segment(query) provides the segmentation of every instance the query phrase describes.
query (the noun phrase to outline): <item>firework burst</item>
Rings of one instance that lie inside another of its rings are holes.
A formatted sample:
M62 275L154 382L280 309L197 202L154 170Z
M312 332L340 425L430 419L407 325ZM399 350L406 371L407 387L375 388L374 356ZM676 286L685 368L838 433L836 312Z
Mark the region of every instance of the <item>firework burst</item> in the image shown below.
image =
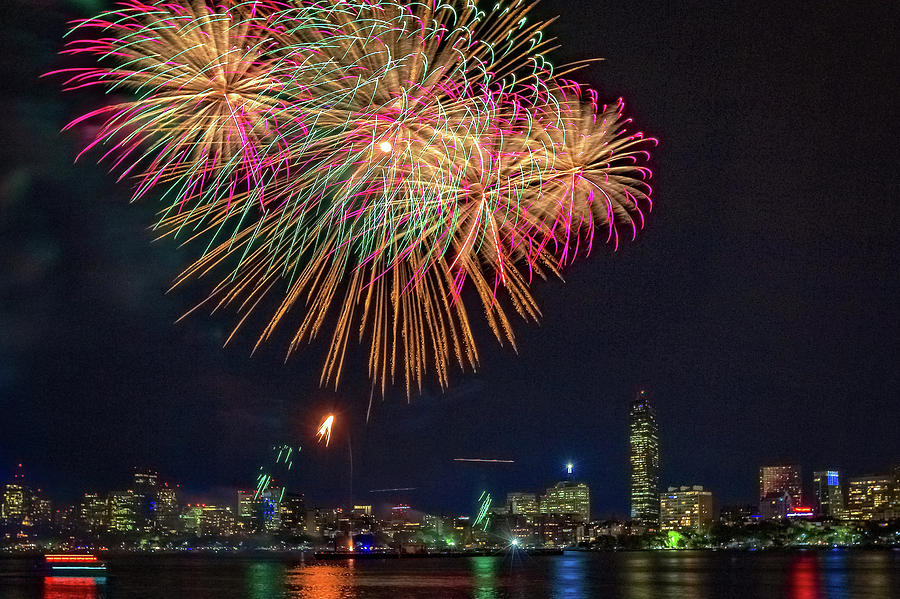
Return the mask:
M267 341L283 321L297 322L289 352L313 339L335 320L321 381L339 383L351 339L369 345L368 377L384 391L393 380L419 389L428 371L445 387L453 365L473 370L479 362L463 290L470 287L498 341L515 344L508 308L533 321L540 315L529 288L533 277L551 274L591 248L597 228L617 247L620 226L635 234L650 206L649 172L643 165L650 140L626 132L621 103L601 107L594 92L560 77L543 55L553 41L544 34L547 22L528 23L529 3L515 2L485 12L463 0L399 3L387 1L298 0L128 2L111 11L75 24L65 54L94 56L100 65L65 70L67 89L99 85L119 99L70 123L97 122L97 133L86 149L98 149L121 175L136 178L135 198L157 189L162 201L159 234L202 244L202 254L175 282L216 277L206 305L216 309L231 306L241 314L235 332L268 294L283 298L256 343Z

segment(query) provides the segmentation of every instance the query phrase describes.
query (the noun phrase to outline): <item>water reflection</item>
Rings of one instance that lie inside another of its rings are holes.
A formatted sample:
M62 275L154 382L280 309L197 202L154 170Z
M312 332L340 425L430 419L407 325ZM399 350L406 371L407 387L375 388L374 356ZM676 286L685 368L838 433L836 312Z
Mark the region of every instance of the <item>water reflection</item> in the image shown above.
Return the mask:
M343 564L321 564L298 566L292 569L288 575L287 580L288 597L292 599L347 599L357 596L353 593L355 564L353 559Z
M583 554L566 554L561 557L555 558L553 562L554 569L553 576L554 597L577 599L586 597L585 580L590 562Z
M83 577L55 577L50 576L44 577L42 599L101 599L105 597L104 586L105 578Z
M848 560L847 552L843 550L833 550L823 555L820 565L822 574L821 577L824 581L825 599L847 599L849 591L849 582L847 574Z
M896 553L886 552L851 553L851 564L849 568L851 575L850 581L851 597L864 597L868 599L894 599L900 595L900 580L898 580L898 560Z
M786 596L790 599L825 599L820 587L818 555L803 554L794 559L789 570L787 580L787 591Z
M680 598L685 597L699 598L710 596L708 585L708 570L709 554L679 551L670 553L643 553L623 554L624 565L622 573L626 596L630 599L656 599L662 597Z
M284 565L274 561L257 561L249 564L247 568L246 582L248 599L272 599L283 596L284 586Z
M475 557L470 559L471 565L473 583L474 599L495 599L499 597L497 587L497 571L501 560L494 557Z

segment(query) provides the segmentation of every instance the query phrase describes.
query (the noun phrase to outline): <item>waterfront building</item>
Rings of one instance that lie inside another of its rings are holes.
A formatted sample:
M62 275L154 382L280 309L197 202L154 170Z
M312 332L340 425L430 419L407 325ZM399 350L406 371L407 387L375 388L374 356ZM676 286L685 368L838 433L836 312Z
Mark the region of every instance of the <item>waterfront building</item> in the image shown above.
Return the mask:
M173 533L177 532L179 528L181 509L177 489L167 485L163 485L157 489L156 495L157 497L154 515L156 527L161 530L166 532Z
M848 493L847 516L849 520L886 520L895 515L891 507L891 503L893 488L893 475L872 475L863 477L853 478L848 479Z
M631 519L653 528L659 524L659 471L660 467L659 444L659 431L655 412L645 391L641 390L631 404L630 413L630 475Z
M584 524L590 520L590 493L589 488L586 484L567 480L562 481L547 489L541 497L539 504L540 514L552 516L566 516Z
M101 532L107 529L110 524L110 510L108 496L97 493L85 493L82 500L80 510L80 518L83 525L88 531L95 533Z
M713 496L710 490L706 490L701 486L692 486L668 487L667 492L660 494L660 529L665 530L692 531L696 532L709 529L713 522Z
M282 525L281 516L281 504L284 494L284 488L276 486L269 486L259 497L260 520L264 529L268 532L274 532L280 530Z
M0 497L0 519L7 523L20 523L24 518L26 514L26 496L28 492L27 488L20 484L11 483L4 485L3 490L2 497Z
M157 495L158 474L152 470L135 468L133 473L132 488L135 498L136 505L135 520L135 528L141 530L150 530L156 523Z
M127 532L134 531L137 526L137 519L140 505L138 496L131 490L111 493L109 497L110 523L110 528L118 532Z
M306 517L305 499L303 494L286 492L282 498L280 503L281 517L281 525L284 529L292 534L299 535L305 531Z
M229 507L210 505L201 505L197 521L197 531L199 536L229 536L234 533L235 523L234 515Z
M509 514L524 517L525 521L529 523L533 523L536 516L540 513L538 497L535 493L519 492L511 492L507 494L507 503Z
M256 490L238 490L236 502L236 520L239 527L245 532L256 532L260 525L260 502L256 495Z
M789 511L795 506L803 506L803 501L801 471L799 466L794 464L780 464L759 467L759 498L762 500L773 494L784 492L788 494L788 501L787 510Z
M181 523L180 528L186 533L192 535L199 535L200 524L203 508L203 504L187 504L183 509L179 519Z
M791 497L787 491L782 490L770 493L760 499L759 508L759 514L762 519L769 520L775 519L780 520L787 518L788 514L791 510Z
M842 493L840 474L838 470L826 470L813 472L813 488L815 500L815 512L819 516L838 519L843 518L845 513L843 491Z

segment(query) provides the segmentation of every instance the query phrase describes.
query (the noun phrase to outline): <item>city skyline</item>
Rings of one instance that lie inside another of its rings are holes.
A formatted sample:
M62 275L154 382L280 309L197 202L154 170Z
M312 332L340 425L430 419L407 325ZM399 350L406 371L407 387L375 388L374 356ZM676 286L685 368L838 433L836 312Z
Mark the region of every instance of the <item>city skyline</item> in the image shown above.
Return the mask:
M589 487L602 488L604 481L588 480L575 470L577 461L570 459L560 466L555 480L533 481L530 487L503 490L513 514L518 501L522 500L539 511L543 509L537 488L557 489L558 498L551 501L554 505L584 505L571 511L583 511L582 520L589 520L589 514L601 514L607 518L633 521L654 528L666 520L665 499L679 499L679 492L686 497L701 495L709 497L710 504L704 508L708 516L713 505L716 509L752 504L754 512L770 518L770 510L781 510L783 516L796 511L804 515L814 515L842 518L850 517L850 497L856 492L856 505L862 501L879 502L882 495L892 502L893 481L900 471L900 461L880 469L887 474L876 475L871 469L849 475L847 471L835 468L812 471L808 481L802 476L803 468L791 460L758 466L758 502L750 498L721 499L730 495L718 489L704 488L703 481L686 481L682 474L671 481L661 480L659 473L660 455L660 426L649 394L641 388L629 402L628 442L629 461L626 467L631 481L629 496L630 512L623 516L606 506L591 503ZM275 457L273 464L265 463L257 469L257 496L271 486L279 492L304 493L297 478L290 480L293 461L301 458L302 447L286 445L269 448ZM141 488L172 487L184 497L188 496L180 483L160 474L154 468L133 466L130 487L140 494ZM361 500L388 508L398 503L370 493L394 491L400 502L415 499L414 487L391 489L375 489L350 498L346 504L332 502L350 509ZM221 503L222 497L253 493L248 483L228 488L220 487L215 495L193 489L193 502ZM515 464L515 460L454 458L453 462L472 462L482 464ZM30 484L20 462L12 471L10 483ZM102 489L90 488L79 491L76 502ZM498 483L482 476L481 484L495 490ZM420 505L423 509L454 510L446 505ZM859 505L853 517L859 518ZM242 511L237 501L236 513Z
M808 473L831 467L859 475L883 472L900 454L896 425L897 371L897 204L890 181L857 173L896 173L895 94L884 78L884 51L894 37L887 5L809 10L798 5L766 10L749 5L718 5L682 13L660 4L638 11L624 2L596 11L592 2L541 3L534 18L565 14L551 28L565 43L558 64L592 55L606 58L583 72L605 103L624 97L629 114L661 142L652 159L656 202L643 233L614 252L598 238L591 255L563 273L566 281L535 282L534 292L544 318L539 325L516 322L517 348L496 348L487 327L476 326L482 361L477 374L453 375L447 394L427 386L408 401L403 390L391 390L383 402L365 381L347 377L339 393L318 386L323 347L312 346L285 362L283 337L250 356L252 325L224 348L234 318L200 311L179 321L205 294L196 286L168 292L174 274L190 262L176 242L152 242L153 203L129 203L129 191L88 160L73 163L82 140L59 129L83 111L78 96L59 94L59 82L39 76L62 66L57 55L67 21L91 16L83 1L14 2L2 4L6 37L18 40L3 96L11 116L4 121L3 300L0 305L0 385L4 422L0 476L20 461L64 495L76 495L83 480L108 488L134 464L151 464L202 491L251 479L269 445L296 440L326 409L340 411L353 442L357 488L416 487L423 500L463 508L479 488L483 470L449 462L462 455L515 457L515 468L487 470L507 488L521 488L532 478L549 481L569 459L585 478L604 482L591 490L596 505L624 515L628 511L627 401L642 386L652 393L661 423L662 485L702 484L734 502L755 496L758 465L793 459ZM338 431L329 457L317 454L304 471L310 489L333 502L350 495ZM365 355L348 355L347 372L365 368ZM851 209L848 198L865 198L865 209ZM841 45L822 33L842 31Z

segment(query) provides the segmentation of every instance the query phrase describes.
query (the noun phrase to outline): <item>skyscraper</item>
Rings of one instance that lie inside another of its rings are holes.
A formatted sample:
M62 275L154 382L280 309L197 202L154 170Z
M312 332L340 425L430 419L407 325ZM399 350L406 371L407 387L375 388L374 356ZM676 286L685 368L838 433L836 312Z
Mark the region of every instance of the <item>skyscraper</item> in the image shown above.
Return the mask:
M659 523L660 510L659 495L659 432L655 413L644 390L641 390L631 404L630 415L631 518L639 523L656 527Z
M786 492L789 497L788 511L803 504L802 497L801 471L799 466L792 464L781 464L760 467L759 474L759 493L760 501L771 495Z
M842 518L844 515L844 503L840 480L839 471L835 470L827 470L814 472L813 477L814 492L816 504L815 508L818 515L833 518Z

